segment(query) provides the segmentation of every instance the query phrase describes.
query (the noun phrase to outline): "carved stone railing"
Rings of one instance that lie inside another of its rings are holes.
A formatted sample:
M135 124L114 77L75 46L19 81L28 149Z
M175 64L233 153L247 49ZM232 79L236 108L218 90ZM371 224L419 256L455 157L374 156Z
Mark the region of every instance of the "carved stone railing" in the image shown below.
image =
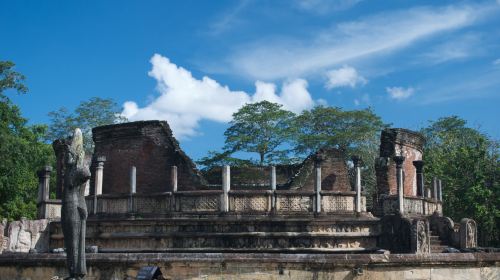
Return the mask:
M442 213L442 203L443 202L428 198L416 197L404 196L404 213L411 215L431 215L435 213ZM398 209L398 199L397 195L393 195L389 196L382 196L382 208L383 214L390 214L397 213Z
M221 206L223 191L219 190L210 190L208 191L182 191L174 193L175 206L175 210L179 212L184 212L188 213L197 212L220 212Z
M311 191L275 191L276 199L276 211L279 213L308 213L313 212L314 199L315 193Z
M90 215L158 215L174 213L218 213L225 212L222 203L224 194L223 190L201 190L197 191L182 191L151 194L126 194L112 195L108 194L86 197L87 208ZM317 196L316 192L312 191L288 190L230 190L227 194L229 206L228 213L249 214L268 214L272 213L283 214L305 214L317 212L315 208ZM319 212L326 213L355 213L356 192L342 192L320 191L321 208ZM366 198L361 195L361 211L366 212Z
M356 192L352 191L353 192L341 192L321 191L322 200L321 202L322 212L331 213L347 213L355 211L356 196ZM366 200L364 196L361 196L361 212L366 212Z
M271 212L271 208L273 196L273 191L249 191L240 190L236 191L229 191L229 212L248 213L260 213Z

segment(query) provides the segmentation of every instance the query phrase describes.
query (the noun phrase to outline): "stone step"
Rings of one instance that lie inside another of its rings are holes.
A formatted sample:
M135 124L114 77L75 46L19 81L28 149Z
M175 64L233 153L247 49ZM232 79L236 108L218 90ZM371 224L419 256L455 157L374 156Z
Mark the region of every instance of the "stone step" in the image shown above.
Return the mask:
M441 253L444 249L448 247L448 246L439 245L437 246L432 246L431 244L431 253Z

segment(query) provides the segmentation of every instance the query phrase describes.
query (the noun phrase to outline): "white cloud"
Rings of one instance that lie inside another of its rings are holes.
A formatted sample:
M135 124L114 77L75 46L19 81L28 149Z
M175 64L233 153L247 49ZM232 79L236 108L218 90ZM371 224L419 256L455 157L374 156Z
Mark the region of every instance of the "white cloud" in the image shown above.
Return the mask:
M333 11L337 11L349 9L357 4L363 0L298 0L294 2L299 9L320 14L324 14Z
M386 91L392 99L401 100L406 99L412 95L413 95L414 92L414 88L410 87L406 88L400 87L388 87L387 86Z
M493 65L500 65L500 58L497 59L493 61ZM500 0L497 0L499 1L500 1Z
M326 73L328 79L325 85L326 89L331 89L339 87L349 87L354 88L358 85L362 85L366 84L367 80L359 74L355 68L348 66L343 66L343 67L335 70L331 70Z
M481 41L478 35L474 34L469 34L449 39L445 42L436 46L429 52L423 54L422 58L434 64L444 63L452 60L463 59L475 54L476 54L482 50L480 45Z
M341 23L329 29L318 32L307 38L266 38L251 44L240 46L235 53L228 55L229 71L257 79L275 79L308 75L358 59L364 59L382 54L386 54L410 45L419 40L472 25L480 19L485 18L493 11L499 10L497 5L482 4L484 5L467 5L440 7L436 8L424 7L382 13L354 21Z
M218 17L209 27L209 34L214 35L218 35L232 28L241 20L238 16L247 6L249 4L249 0L241 0L231 9L220 15Z
M259 81L255 82L256 90L255 94L251 95L243 91L231 91L229 87L220 85L217 81L205 76L201 79L195 79L189 71L172 63L168 58L156 54L151 58L152 69L148 74L157 80L157 88L160 93L158 97L141 108L133 101L124 102L122 114L132 121L154 119L167 120L175 134L179 138L196 135L199 121L205 119L220 122L227 122L231 120L233 113L246 103L266 100L282 104L284 108L296 112L312 107L314 102L307 89L307 81L300 79L290 80L283 83L280 93L276 94L276 85Z

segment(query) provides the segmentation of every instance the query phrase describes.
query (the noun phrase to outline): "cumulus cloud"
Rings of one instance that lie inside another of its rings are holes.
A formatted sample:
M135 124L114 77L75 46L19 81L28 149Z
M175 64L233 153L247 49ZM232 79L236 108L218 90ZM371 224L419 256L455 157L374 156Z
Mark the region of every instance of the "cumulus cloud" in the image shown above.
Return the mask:
M410 87L406 88L400 87L388 87L387 86L386 91L392 99L401 100L409 98L414 92L414 88Z
M339 87L349 87L354 88L358 85L362 85L366 84L367 80L359 74L355 68L348 66L343 66L343 67L335 70L331 70L326 73L327 79L328 79L325 85L326 89L331 89Z
M227 60L229 64L230 71L256 79L274 79L303 76L359 59L365 59L382 54L389 54L404 47L413 46L415 42L435 35L453 31L475 24L479 19L483 19L498 11L498 5L482 4L476 5L455 5L443 7L419 7L396 11L390 11L359 19L355 21L342 22L331 27L317 32L311 32L311 36L298 38L288 37L267 38L241 46L233 53L229 55Z
M302 79L289 80L283 83L281 90L278 95L276 84L259 81L255 82L256 92L252 95L242 91L234 91L212 79L206 76L200 79L194 78L191 72L173 63L166 57L156 54L151 59L152 69L148 74L157 81L157 88L160 95L142 108L135 101L128 101L123 104L123 115L132 121L157 119L162 120L167 120L175 134L179 138L192 136L196 135L199 122L204 119L219 122L227 122L231 120L232 114L245 104L265 100L281 104L285 108L294 112L299 112L313 106L314 102L307 89L308 83Z

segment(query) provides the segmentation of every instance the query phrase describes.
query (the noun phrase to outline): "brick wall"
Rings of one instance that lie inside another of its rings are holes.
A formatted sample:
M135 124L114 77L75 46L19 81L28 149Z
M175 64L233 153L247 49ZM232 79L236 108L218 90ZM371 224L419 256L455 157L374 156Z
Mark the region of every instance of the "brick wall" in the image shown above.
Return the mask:
M136 167L136 174L137 193L150 193L171 191L171 167L175 164L178 168L178 190L193 190L204 184L203 180L191 159L181 150L168 125L165 121L141 121L128 123L97 127L92 130L95 148L91 166L92 173L91 184L91 195L94 191L94 171L97 164L97 158L102 156L106 157L103 174L103 194L120 193L128 193L130 186L130 170L132 166Z

